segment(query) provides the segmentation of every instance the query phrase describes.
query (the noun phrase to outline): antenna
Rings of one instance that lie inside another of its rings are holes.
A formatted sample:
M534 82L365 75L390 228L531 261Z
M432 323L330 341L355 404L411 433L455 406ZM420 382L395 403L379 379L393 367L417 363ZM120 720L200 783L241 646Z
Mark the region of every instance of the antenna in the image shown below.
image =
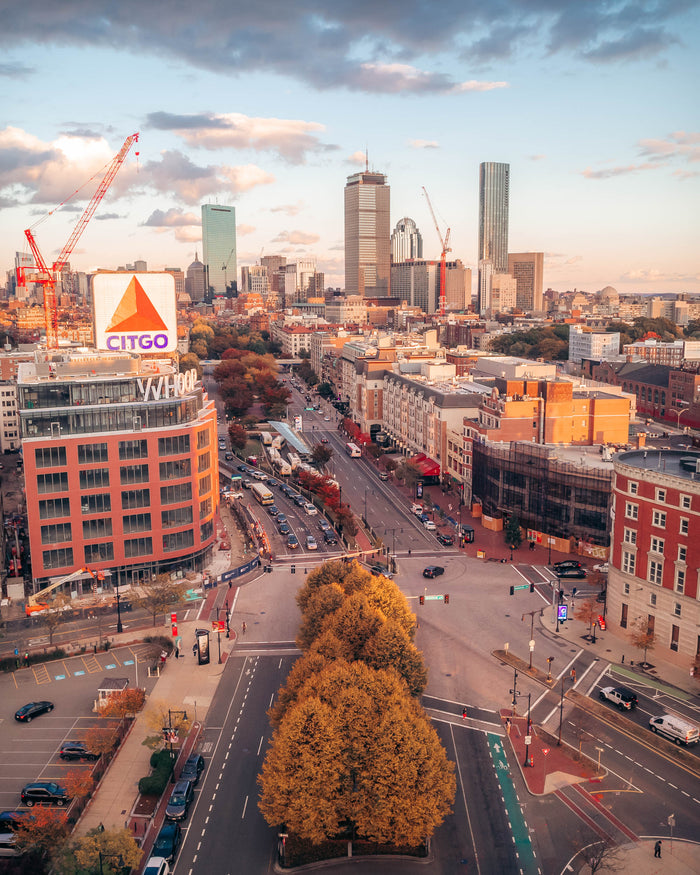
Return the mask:
M366 167L365 172L368 172L368 149L366 145L366 151L365 149L366 157Z

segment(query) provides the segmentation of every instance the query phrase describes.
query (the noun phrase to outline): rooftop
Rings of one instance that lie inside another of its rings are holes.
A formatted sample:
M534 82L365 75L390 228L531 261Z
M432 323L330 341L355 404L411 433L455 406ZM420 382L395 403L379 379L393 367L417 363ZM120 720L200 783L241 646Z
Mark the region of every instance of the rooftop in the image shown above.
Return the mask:
M689 450L669 450L642 449L623 452L614 458L620 463L681 478L700 482L700 452Z

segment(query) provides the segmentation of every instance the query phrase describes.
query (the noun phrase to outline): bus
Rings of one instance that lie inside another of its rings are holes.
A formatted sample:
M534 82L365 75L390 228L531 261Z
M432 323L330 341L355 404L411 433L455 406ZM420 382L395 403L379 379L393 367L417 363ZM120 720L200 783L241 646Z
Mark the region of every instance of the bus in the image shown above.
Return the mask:
M353 443L346 443L346 451L349 456L353 458L361 457L361 451L360 447Z
M273 440L272 435L268 432L261 432L261 440L264 446L268 446L272 445Z
M258 502L264 506L274 504L274 498L273 494L265 484L257 482L253 484L250 491Z
M292 471L294 471L298 468L301 463L300 457L295 453L290 452L288 455L289 464L290 464Z

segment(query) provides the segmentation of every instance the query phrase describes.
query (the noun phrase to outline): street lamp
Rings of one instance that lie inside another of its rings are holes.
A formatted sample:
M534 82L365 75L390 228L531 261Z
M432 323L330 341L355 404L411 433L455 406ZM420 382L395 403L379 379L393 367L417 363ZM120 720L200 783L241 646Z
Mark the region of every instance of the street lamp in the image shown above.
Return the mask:
M689 408L687 407L681 408L683 409L672 408L672 412L675 412L677 415L677 429L679 428L679 424L680 418L683 414L683 413L688 412Z
M117 576L116 587L116 593L117 615L117 632L118 634L123 632L123 626L121 620L120 602L119 581Z
M230 637L230 627L229 623L230 617L230 613L228 603L228 594L225 602L226 620L226 638L229 639Z
M167 732L167 740L170 745L171 773L170 779L171 783L175 783L174 770L174 753L173 744L174 740L177 736L177 728L172 726L172 719L173 715L178 715L182 716L183 720L187 722L187 713L188 712L168 709L168 725L165 729Z

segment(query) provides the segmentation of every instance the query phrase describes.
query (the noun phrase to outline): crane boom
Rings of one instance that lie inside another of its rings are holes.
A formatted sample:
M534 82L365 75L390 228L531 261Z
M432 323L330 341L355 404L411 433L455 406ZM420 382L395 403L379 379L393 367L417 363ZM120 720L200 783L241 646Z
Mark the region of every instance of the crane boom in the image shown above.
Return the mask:
M50 269L46 264L31 230L27 228L24 233L33 255L39 272L31 280L44 286L44 304L46 324L46 349L58 349L58 318L55 293L56 274L63 270L84 230L113 181L132 145L139 140L138 132L126 138L119 152L115 155L107 169L97 189L80 218L56 260Z
M427 200L430 211L441 245L440 276L440 288L439 309L440 315L445 315L446 303L446 254L452 249L448 246L451 230L448 226L444 237L443 237L426 188L423 186L422 188Z

